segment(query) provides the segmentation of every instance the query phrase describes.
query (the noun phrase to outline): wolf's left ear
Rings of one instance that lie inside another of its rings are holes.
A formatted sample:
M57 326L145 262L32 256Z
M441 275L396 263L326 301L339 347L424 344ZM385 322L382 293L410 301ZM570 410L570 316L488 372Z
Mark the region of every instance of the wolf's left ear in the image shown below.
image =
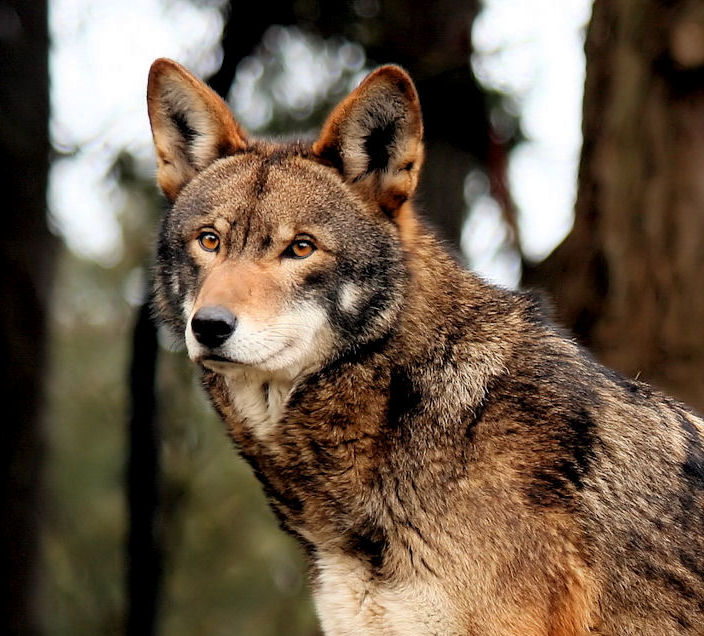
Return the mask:
M237 152L247 146L246 138L226 104L215 92L177 63L161 57L152 64L149 74L147 93L148 110L157 156L157 180L167 198L172 202L184 186L201 170L217 159Z
M412 81L406 72L397 66L383 66L370 74L328 117L319 139L313 144L313 152L320 159L336 167L348 183L365 197L374 199L386 213L392 216L413 193L416 187L423 156L422 134L423 128L419 99Z

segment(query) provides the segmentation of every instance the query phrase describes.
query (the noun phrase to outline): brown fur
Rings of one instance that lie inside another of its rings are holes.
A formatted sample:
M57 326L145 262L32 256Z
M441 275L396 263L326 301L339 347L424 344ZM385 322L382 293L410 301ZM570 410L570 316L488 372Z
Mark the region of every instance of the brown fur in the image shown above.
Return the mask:
M704 605L704 426L700 418L673 400L602 367L549 323L531 297L491 287L459 266L421 222L411 203L422 158L420 106L410 78L396 66L377 69L331 114L317 142L282 145L247 139L217 97L174 62L157 61L150 75L149 108L159 160L158 181L174 204L161 225L154 296L160 317L186 338L190 357L203 367L204 385L239 449L260 479L283 528L298 537L310 557L311 582L322 625L327 635L559 636L704 634L701 616ZM194 333L192 322L214 307L232 318L233 330L222 343L203 344ZM304 234L317 248L309 258L293 258L289 250ZM217 253L203 251L197 240L203 230L216 232L221 243Z

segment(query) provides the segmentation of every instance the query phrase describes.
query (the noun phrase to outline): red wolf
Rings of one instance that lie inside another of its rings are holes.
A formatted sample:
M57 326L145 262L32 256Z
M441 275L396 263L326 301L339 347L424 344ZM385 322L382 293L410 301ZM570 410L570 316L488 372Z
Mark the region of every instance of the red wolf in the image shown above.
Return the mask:
M204 386L241 452L260 480L284 529L298 538L309 558L312 591L323 629L328 636L535 636L704 634L704 426L701 419L676 401L603 367L549 323L530 296L493 287L461 267L422 222L411 204L423 157L421 109L413 83L402 69L389 65L375 70L331 113L316 141L281 144L249 138L217 95L175 62L160 58L151 68L147 101L157 154L159 187L173 204L161 224L155 272L155 307L159 318L185 339L189 357L202 368Z

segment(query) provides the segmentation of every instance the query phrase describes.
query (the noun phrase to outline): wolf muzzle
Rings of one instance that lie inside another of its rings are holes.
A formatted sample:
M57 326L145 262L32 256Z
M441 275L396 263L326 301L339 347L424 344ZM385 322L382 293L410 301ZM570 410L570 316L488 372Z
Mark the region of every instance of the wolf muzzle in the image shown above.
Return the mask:
M226 308L219 305L202 307L196 312L191 321L191 328L194 336L199 343L209 348L215 348L223 344L230 336L234 331L237 325L237 318Z

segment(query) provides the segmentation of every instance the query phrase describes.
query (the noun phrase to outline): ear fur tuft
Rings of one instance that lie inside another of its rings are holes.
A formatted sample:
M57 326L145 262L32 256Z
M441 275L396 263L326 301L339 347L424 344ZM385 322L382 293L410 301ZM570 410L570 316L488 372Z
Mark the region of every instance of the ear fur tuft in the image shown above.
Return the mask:
M247 147L246 137L223 100L211 89L176 62L161 57L152 64L149 74L147 93L148 109L157 156L157 180L167 198L173 201L181 190L197 173L219 158L235 153Z
M416 187L423 156L422 136L423 130L420 106L417 92L408 74L400 67L388 65L374 71L341 103L334 109L324 125L320 136L313 146L313 152L321 160L334 166L348 183L364 196L375 200L390 216L412 195Z

